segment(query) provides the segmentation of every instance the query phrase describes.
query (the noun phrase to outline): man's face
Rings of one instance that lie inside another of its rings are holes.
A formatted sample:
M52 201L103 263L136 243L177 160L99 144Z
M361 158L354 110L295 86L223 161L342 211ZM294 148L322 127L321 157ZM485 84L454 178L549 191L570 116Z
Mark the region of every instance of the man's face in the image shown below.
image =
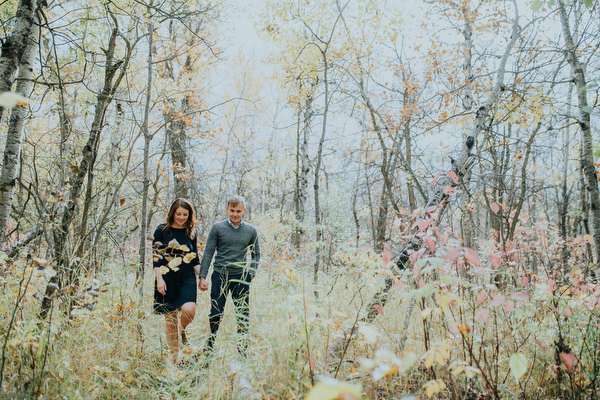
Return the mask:
M237 226L242 219L243 216L246 210L243 206L242 203L239 203L235 205L229 205L227 208L228 215L232 223Z

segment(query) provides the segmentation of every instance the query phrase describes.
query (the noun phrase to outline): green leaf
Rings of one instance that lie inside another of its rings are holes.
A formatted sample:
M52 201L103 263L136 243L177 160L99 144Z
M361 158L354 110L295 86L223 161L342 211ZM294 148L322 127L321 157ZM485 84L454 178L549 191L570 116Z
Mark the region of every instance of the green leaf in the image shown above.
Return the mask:
M517 381L526 373L527 369L527 360L525 356L521 353L515 353L511 355L509 363L510 368L513 375Z
M584 0L584 3L587 7L591 7L593 4L593 0Z
M584 106L583 108L582 106L582 111L587 112L585 113L591 114L593 110L593 108L589 106Z
M600 157L600 148L598 151L597 149L594 153L595 158L596 157Z
M532 10L534 11L538 11L541 7L543 4L543 2L538 0L534 1L531 7Z
M555 4L555 0L550 0L548 4L549 7L553 7Z

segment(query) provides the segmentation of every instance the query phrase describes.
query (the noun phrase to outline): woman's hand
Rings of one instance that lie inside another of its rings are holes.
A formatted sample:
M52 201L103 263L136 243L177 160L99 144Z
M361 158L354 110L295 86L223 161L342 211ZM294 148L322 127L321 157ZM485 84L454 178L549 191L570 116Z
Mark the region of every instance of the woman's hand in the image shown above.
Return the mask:
M205 277L200 277L199 284L198 282L198 287L201 291L205 291L208 290L209 284Z
M165 281L164 281L161 276L160 278L157 278L157 289L160 294L165 295L167 290Z

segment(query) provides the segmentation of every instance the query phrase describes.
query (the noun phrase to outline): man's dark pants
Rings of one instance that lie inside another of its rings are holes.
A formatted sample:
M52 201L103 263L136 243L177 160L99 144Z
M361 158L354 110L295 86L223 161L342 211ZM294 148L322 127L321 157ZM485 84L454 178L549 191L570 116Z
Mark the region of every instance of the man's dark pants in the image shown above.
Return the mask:
M225 267L220 273L213 271L211 279L211 309L209 317L210 330L211 332L207 341L206 350L211 353L213 346L225 308L228 294L231 293L235 308L238 332L241 336L238 342L238 351L243 354L247 346L247 335L249 323L249 297L251 277L247 273L233 275L229 274Z

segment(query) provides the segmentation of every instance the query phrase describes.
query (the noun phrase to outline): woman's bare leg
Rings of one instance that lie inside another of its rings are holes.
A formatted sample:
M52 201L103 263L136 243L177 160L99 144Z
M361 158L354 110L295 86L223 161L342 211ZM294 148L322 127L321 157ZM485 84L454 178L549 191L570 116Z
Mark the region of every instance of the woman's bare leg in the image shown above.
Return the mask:
M166 328L166 335L168 347L170 352L172 356L172 360L175 364L177 361L179 349L178 326L178 312L179 311L175 310L165 314Z
M187 346L188 340L187 335L185 330L187 326L191 323L195 316L196 307L196 303L192 302L188 302L183 304L181 308L182 312L181 319L181 331L182 343Z

